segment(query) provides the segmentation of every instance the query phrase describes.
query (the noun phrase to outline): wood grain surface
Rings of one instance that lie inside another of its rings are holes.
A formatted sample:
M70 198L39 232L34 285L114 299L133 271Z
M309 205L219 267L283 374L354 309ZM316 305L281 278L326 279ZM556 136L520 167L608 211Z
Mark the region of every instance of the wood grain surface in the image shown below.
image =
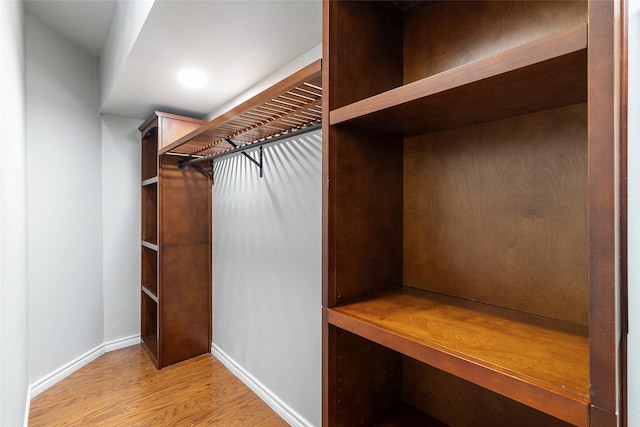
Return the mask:
M615 426L624 400L624 319L624 276L623 210L625 201L624 168L618 169L625 153L619 146L624 123L620 121L620 69L619 11L624 17L625 1L536 1L426 2L413 8L413 3L326 1L323 8L326 104L324 134L324 308L324 426L372 422L381 407L388 409L391 423L421 415L398 416L383 382L397 391L397 358L370 345L393 349L404 361L403 369L401 415L419 409L451 425L546 425ZM453 304L426 305L423 298L403 298L417 287L466 304L498 310L496 323L475 308L452 315ZM357 402L364 416L340 415L340 402ZM489 422L483 412L500 412L507 407L503 421ZM371 295L402 284L405 290L378 298ZM371 341L339 338L338 329ZM531 408L503 405L502 395ZM371 378L363 369L381 370L383 379ZM402 263L401 278L395 281L398 259ZM548 415L526 415L532 409ZM409 357L422 364L406 364ZM433 367L447 374L434 374Z
M29 427L61 426L187 426L288 426L283 420L216 359L210 353L158 371L139 345L126 348L105 354L52 387L32 400L29 421Z
M402 279L402 139L377 134L371 131L344 126L339 129L332 129L333 139L328 151L335 151L337 160L331 172L330 185L336 187L330 201L335 231L334 235L329 237L329 256L333 258L335 280L330 284L328 298L330 306L346 303L397 285Z
M202 120L181 116L177 116L161 113L157 119L160 123L161 134L158 143L159 144L158 149L159 150L174 142L186 134L198 128L206 122Z
M502 426L535 427L569 427L569 424L471 383L405 356L403 360L404 398L409 404L443 421L444 425L457 426L491 427ZM451 408L459 408L453 412Z
M147 133L142 135L141 144L141 181L143 181L157 176L158 166L157 149L158 151L158 128L154 121L154 126Z
M587 35L587 24L581 24L567 30L491 56L421 79L362 100L330 112L331 125L349 122L365 127L407 136L470 125L577 103L585 102L587 97L586 49Z
M322 83L323 87L329 90L328 102L324 106L332 110L402 85L402 38L403 22L376 2L347 2L330 2L325 18L329 38L324 41L328 44L331 55L329 64L331 79Z
M410 286L585 325L589 322L589 275L587 188L587 109L585 104L572 106L440 133L429 134L405 140L404 163L404 284Z
M404 66L404 84L487 57L570 28L587 21L587 1L456 1L454 2L434 2L430 8L416 8L414 13L408 13L404 22L404 48L403 52Z
M157 360L160 368L209 351L211 335L211 195L212 188L210 180L193 168L178 169L177 162L180 158L176 156L164 155L160 158L158 207L159 217L159 266L158 287L158 343Z
M383 294L377 298L330 309L328 315L329 323L491 390L515 400L577 425L586 425L588 421L589 383L589 350L588 331L586 327L460 299L404 287L404 289Z
M330 395L332 410L329 418L324 420L324 425L328 427L341 426L369 426L402 403L402 359L400 354L390 349L338 328L330 327L329 334L331 339L335 345L335 357L331 364L332 378L335 383L335 392Z
M589 10L589 111L588 115L589 131L589 228L590 240L589 244L591 296L590 322L593 326L590 338L592 353L592 396L593 414L599 426L619 426L617 418L625 392L621 390L619 380L622 335L626 335L621 329L621 319L627 315L620 309L621 277L620 264L624 262L620 256L620 197L626 197L620 191L619 170L623 157L620 147L620 136L624 131L620 129L621 108L619 104L620 76L620 62L619 17L625 2L592 1Z

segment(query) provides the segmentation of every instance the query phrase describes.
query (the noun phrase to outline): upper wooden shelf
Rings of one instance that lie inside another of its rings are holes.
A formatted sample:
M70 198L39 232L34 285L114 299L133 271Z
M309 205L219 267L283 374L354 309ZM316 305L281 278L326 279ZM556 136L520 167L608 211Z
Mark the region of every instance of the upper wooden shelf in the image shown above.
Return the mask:
M588 425L589 409L589 344L587 327L434 293L404 287L368 300L328 309L328 320L330 324L356 334L437 368L576 425Z
M141 245L149 249L153 250L157 252L158 251L157 238L155 237L153 237L148 240L143 240L141 241Z
M331 111L329 119L331 125L350 123L380 131L402 134L408 136L474 124L582 102L587 100L587 23L572 28L468 64L439 73Z
M225 141L229 137L239 146L282 134L320 122L322 114L322 97L321 60L318 60L220 116L203 125L160 150L160 154L168 153L193 157L202 157L222 152L233 147Z
M154 177L146 179L142 181L142 186L146 186L156 184L158 183L158 178L159 177L155 176Z

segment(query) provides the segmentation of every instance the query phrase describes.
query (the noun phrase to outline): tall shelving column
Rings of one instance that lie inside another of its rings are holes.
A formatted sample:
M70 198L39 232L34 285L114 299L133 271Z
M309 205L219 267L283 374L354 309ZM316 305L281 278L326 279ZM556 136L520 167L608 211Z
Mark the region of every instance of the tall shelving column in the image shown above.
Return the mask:
M184 170L177 167L181 156L159 155L159 150L203 124L201 120L165 113L157 112L139 128L142 136L141 239L141 334L143 346L156 366L160 368L210 351L211 335L211 183L209 178L192 169Z
M326 94L323 114L323 274L323 425L602 426L619 426L624 399L623 332L624 309L617 298L624 283L618 250L621 237L619 197L625 198L618 184L620 142L618 89L620 84L620 2L610 1L529 1L421 2L324 0L323 7L323 86Z
M142 179L141 196L141 210L142 214L141 223L141 337L145 348L156 363L158 355L158 333L157 310L158 300L157 296L158 280L158 225L157 221L158 213L158 129L156 124L146 130L142 137L141 164Z

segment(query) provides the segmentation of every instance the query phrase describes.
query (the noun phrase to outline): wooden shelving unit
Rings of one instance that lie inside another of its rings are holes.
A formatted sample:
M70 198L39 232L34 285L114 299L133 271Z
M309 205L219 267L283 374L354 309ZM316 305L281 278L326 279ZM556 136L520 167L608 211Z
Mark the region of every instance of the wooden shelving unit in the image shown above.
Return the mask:
M322 88L321 61L318 60L281 81L232 109L162 148L160 154L173 154L195 158L206 157L235 148L226 141L230 139L240 146L286 134L321 122L322 114Z
M158 368L210 351L211 333L211 185L209 180L193 170L180 170L176 164L182 157L158 154L159 149L170 144L176 139L203 124L201 120L164 113L157 112L141 126L142 140L141 196L142 200L141 247L141 333L143 346Z
M233 147L228 140L239 147L257 142L266 141L312 128L320 123L322 116L322 88L321 61L318 60L222 115L208 122L170 114L157 112L139 128L142 133L142 223L141 331L144 346L158 368L210 351L211 341L211 191L210 170L186 167L190 160L204 160L210 156L223 153Z
M617 255L620 236L618 170L619 146L617 91L621 72L614 41L619 37L618 3L607 1L546 2L496 1L456 2L375 2L323 1L325 115L323 122L324 154L323 403L323 425L617 426L625 392L620 384L624 313L618 300L622 264Z

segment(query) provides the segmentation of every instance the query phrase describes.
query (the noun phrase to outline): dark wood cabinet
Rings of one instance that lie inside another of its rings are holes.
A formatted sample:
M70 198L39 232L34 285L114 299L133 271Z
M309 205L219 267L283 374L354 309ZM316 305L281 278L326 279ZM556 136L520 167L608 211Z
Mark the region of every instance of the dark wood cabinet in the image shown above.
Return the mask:
M178 163L180 156L158 154L159 150L203 124L201 120L157 112L140 127L142 138L142 170L141 277L141 334L143 346L158 368L166 366L210 351L211 334L211 181L194 169L179 169Z
M624 307L618 296L624 291L621 211L620 162L624 149L620 147L621 3L610 1L323 1L324 172L323 219L323 425L592 426L620 426L624 395Z

